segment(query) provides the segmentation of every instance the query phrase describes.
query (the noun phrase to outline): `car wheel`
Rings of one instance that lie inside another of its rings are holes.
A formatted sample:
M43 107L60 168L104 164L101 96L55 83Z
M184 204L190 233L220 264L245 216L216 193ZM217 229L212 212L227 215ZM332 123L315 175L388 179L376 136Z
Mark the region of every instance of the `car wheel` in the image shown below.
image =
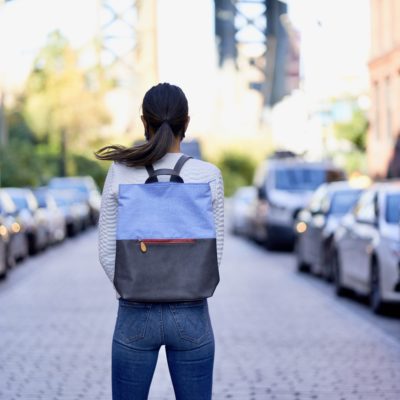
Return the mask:
M262 243L267 250L272 251L276 249L277 247L277 241L275 240L274 239L273 231L267 226L265 230L266 236L263 241L263 243Z
M238 229L237 228L235 224L232 224L231 229L231 234L235 236L239 235Z
M384 302L382 298L379 267L377 261L373 260L371 267L370 276L370 291L369 300L370 306L373 312L377 314L380 314L384 312L385 306Z
M12 247L9 243L6 249L6 256L7 268L10 269L15 267L16 265L16 259L15 255L12 251Z
M340 262L340 258L338 252L339 251L335 251L332 256L333 278L334 286L336 295L339 296L343 296L346 294L346 290L342 282L342 270Z
M8 268L7 255L7 249L5 244L3 241L2 247L2 251L0 254L0 279L2 279L6 277Z
M28 235L28 239L29 255L33 255L37 254L40 250L39 242L37 234L31 233L29 234Z
M333 280L333 258L335 251L332 242L330 242L324 245L324 257L322 273L324 278L327 282L332 282Z
M76 235L75 224L73 223L68 223L67 226L67 236L70 237L74 237Z
M294 249L296 260L296 268L298 272L305 272L309 271L309 266L307 263L306 264L302 258L301 253L299 240L296 240L294 245Z
M268 237L264 240L263 244L266 249L270 251L273 250L274 250L275 246L273 241L269 238Z

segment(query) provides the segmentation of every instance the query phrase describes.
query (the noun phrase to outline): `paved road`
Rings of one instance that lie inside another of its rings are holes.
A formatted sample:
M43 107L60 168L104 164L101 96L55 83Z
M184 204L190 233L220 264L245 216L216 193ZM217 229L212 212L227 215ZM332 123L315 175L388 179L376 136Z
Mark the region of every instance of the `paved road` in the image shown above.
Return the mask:
M362 302L335 299L328 285L316 279L295 272L292 254L270 253L247 240L227 235L220 284L209 303L216 341L216 353L214 383L214 399L279 400L321 399L326 400L400 400L400 318L374 317ZM49 400L110 400L110 362L111 340L118 306L113 290L97 261L96 234L95 229L26 261L15 268L6 281L0 283L0 400ZM174 399L164 352L162 347L150 394L150 400Z

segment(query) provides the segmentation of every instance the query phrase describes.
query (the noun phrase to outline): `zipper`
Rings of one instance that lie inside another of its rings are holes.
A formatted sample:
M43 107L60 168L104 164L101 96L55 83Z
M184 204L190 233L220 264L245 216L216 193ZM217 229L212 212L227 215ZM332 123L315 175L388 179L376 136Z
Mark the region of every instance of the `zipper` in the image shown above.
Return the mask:
M186 243L188 244L195 243L195 239L188 239L181 238L177 239L138 239L139 247L140 245L140 250L144 253L146 253L148 249L148 245L157 244L175 244Z

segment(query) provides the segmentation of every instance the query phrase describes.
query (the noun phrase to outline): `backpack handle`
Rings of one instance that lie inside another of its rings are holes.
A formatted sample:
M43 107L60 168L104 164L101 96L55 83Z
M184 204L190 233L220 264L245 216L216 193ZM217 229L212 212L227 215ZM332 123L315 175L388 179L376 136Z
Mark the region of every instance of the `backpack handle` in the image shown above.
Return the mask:
M162 168L155 170L151 164L145 166L147 171L149 175L145 182L146 184L151 183L158 182L157 175L171 175L170 181L173 182L184 183L183 179L179 174L184 163L193 157L183 154L178 160L175 165L173 169Z

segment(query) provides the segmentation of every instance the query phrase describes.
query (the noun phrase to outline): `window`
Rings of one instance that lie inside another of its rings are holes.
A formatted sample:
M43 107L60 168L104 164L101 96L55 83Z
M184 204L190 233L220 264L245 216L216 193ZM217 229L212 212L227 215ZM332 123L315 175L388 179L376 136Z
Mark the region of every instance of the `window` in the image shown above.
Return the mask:
M398 224L400 221L400 193L395 193L397 194L391 194L387 195L386 200L386 204L385 217L386 221L390 224Z
M24 209L29 209L28 203L26 198L23 196L12 195L11 197L15 204L19 212L20 211Z
M275 185L276 189L281 190L291 191L304 190L314 190L324 182L326 181L326 170L322 169L306 168L284 168L275 170Z
M342 215L350 211L357 201L360 195L361 191L357 190L342 190L344 191L339 191L333 194L331 202L330 213L336 215Z

